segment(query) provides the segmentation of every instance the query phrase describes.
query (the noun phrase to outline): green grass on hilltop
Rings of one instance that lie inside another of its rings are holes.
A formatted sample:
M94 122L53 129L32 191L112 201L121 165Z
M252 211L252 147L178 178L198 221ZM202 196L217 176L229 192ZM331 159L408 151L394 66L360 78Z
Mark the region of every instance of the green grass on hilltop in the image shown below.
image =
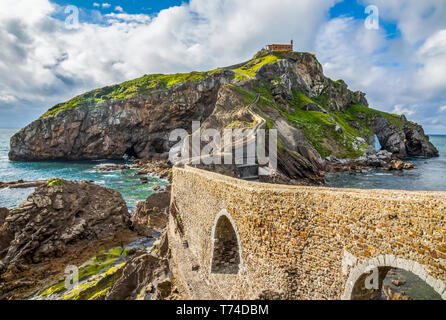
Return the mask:
M369 121L378 116L380 116L386 119L394 126L399 129L403 129L404 123L402 117L396 114L392 114L377 110L364 106L357 104L353 104L346 110L345 114L350 116L358 121L362 125L367 126Z
M64 103L56 105L47 111L40 119L46 117L56 117L61 111L75 109L82 106L95 106L106 101L115 100L128 99L136 95L146 96L157 90L164 90L169 88L176 84L191 81L197 81L212 75L221 69L217 69L207 72L198 72L171 74L167 75L161 74L156 74L146 75L142 77L119 84L106 87L94 90L78 96Z
M213 70L205 72L197 72L170 74L152 74L118 84L105 87L93 90L75 97L67 102L55 105L38 119L42 119L48 117L56 117L61 111L76 109L83 106L94 107L101 103L112 100L128 99L134 96L147 96L158 90L165 90L176 84L192 81L198 81L210 76L223 69L221 67ZM271 54L264 56L251 59L239 68L232 70L234 73L234 79L240 81L247 80L254 77L257 70L262 66L266 64L275 62L280 59L276 55Z
M245 107L251 104L255 99L256 95L242 88L235 85L229 85L229 86L240 94L243 98L243 103Z
M243 75L247 78L245 79L240 79L243 80L249 79L255 77L255 73L256 73L258 69L264 65L273 63L279 60L279 59L276 55L272 54L258 58L254 58L250 60L240 67L235 69L231 70L237 74L235 75Z

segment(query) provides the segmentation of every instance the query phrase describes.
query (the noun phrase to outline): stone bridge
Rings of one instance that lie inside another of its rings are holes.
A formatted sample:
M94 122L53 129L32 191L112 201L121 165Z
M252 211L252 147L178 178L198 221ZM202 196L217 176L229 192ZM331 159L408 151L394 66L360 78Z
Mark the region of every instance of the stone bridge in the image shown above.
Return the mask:
M378 190L337 189L322 187L308 187L277 185L244 181L184 165L174 167L173 174L171 213L168 228L173 270L179 283L193 299L373 299L379 296L384 277L390 268L401 268L416 274L445 299L446 291L446 192L421 192Z

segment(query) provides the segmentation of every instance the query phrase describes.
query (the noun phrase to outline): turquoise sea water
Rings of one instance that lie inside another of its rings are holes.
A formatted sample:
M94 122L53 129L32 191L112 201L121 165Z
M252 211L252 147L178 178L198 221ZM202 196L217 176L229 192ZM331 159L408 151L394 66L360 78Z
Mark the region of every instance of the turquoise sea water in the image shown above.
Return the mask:
M346 173L331 173L326 175L326 182L328 186L335 187L371 189L390 189L413 190L440 191L446 191L446 135L432 135L429 140L438 148L440 155L438 158L408 158L404 160L413 163L417 169L409 171L399 171L367 170L360 174Z
M169 184L168 182L148 175L149 183L144 185L140 181L140 176L135 176L135 170L128 170L123 174L118 171L99 173L95 172L97 168L109 164L126 163L124 160L120 161L93 161L71 162L12 162L8 160L9 144L10 137L18 130L10 129L0 129L0 182L16 181L22 179L26 181L38 180L42 180L56 177L71 180L80 180L85 179L95 181L97 184L117 190L122 194L127 203L129 210L134 210L137 201L144 200L154 192L150 189L156 184L161 186ZM14 208L24 201L33 190L33 188L26 189L0 189L0 207Z

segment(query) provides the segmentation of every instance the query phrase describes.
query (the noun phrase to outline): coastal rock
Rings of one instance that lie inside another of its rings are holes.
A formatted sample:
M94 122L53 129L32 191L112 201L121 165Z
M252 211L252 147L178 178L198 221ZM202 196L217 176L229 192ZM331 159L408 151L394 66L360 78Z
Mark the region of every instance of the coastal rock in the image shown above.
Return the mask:
M147 184L148 182L148 177L141 177L140 180L142 184Z
M356 159L338 159L334 157L329 157L325 158L325 170L332 172L341 172L345 171L360 172L365 169L382 169L390 171L391 170L410 170L415 169L413 164L404 162L398 159L393 159L393 155L391 152L384 150L379 150L379 151L366 154Z
M82 242L103 239L114 235L120 231L128 229L130 225L130 217L125 202L119 192L111 189L104 188L89 182L74 182L58 179L51 179L43 186L39 187L29 196L27 201L23 203L17 208L9 212L1 229L0 236L0 251L4 252L1 261L3 267L1 273L22 263L33 264L64 255L70 246Z
M6 218L9 214L9 210L6 208L0 208L0 269L1 271L4 266L4 265L1 260L5 255L7 251L9 245L13 238L13 237L12 233L8 230L8 226L4 223Z
M0 208L0 226L4 223L5 219L9 213L9 210L6 208Z
M419 125L413 122L406 121L404 126L405 140L405 145L407 153L410 156L434 157L438 157L439 153L438 151L429 140L429 136L425 135L423 128Z
M148 158L154 155L167 157L169 149L169 133L176 129L190 127L192 120L200 120L211 112L217 89L216 85L203 86L200 92L199 87L200 83L191 82L186 85L173 88L167 91L145 97L134 97L123 100L113 100L101 103L95 108L84 106L74 109L63 110L55 115L43 117L33 122L11 138L11 148L9 159L17 161L67 160L120 159L124 156L142 158Z
M397 170L402 170L404 168L404 164L403 161L399 160L393 160L391 163L392 169Z
M152 158L147 160L145 159L140 159L134 160L134 165L140 170L136 173L139 175L142 175L150 173L155 175L161 178L165 178L169 179L171 175L172 167L166 159L156 159Z
M384 149L401 158L406 157L407 155L404 139L405 139L405 135L403 130L397 128L387 119L382 117L378 117L374 119L373 125L374 131L383 149Z
M401 116L399 126L383 117L375 117L373 121L373 129L383 149L391 152L399 158L403 158L407 156L437 157L439 155L438 151L433 144L429 141L429 137L424 134L424 131L421 126L413 122L409 121L403 116Z
M96 172L104 172L117 171L121 171L131 169L131 166L127 165L123 165L117 164L119 165L106 165L105 167L101 167L96 170Z
M325 110L318 105L313 103L309 103L301 107L302 110L307 111L316 111L324 113L328 113Z
M0 189L7 188L13 189L28 188L33 188L38 187L45 184L46 182L46 180L29 181L19 180L18 181L8 182L0 182Z
M111 287L104 299L107 300L133 300L138 298L143 299L164 299L169 296L172 285L170 277L170 272L167 260L159 258L147 253L142 252L131 259L123 268L121 275Z
M398 279L395 279L391 280L392 284L398 287L403 285L407 282L404 280Z
M410 170L415 169L414 165L411 163L404 163L403 168L405 170Z
M383 285L382 292L382 298L385 300L414 300L414 299L410 297L403 292L398 292L388 285Z
M168 215L167 214L167 210L170 204L170 187L167 187L164 191L152 194L144 201L138 202L135 210L130 217L134 228L141 236L148 236L152 234L153 230L160 230L164 228L167 222Z
M308 142L304 135L298 130L290 125L283 119L277 119L273 128L277 130L279 140L282 142L283 146L289 152L279 151L278 158L278 166L285 175L292 179L306 180L313 183L321 180L319 172L323 167L323 162L319 154Z

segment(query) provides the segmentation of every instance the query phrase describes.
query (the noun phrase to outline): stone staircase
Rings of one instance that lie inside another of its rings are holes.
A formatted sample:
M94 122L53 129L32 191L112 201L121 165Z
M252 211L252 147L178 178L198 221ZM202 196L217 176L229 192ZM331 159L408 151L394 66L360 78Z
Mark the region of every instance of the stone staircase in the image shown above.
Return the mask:
M245 165L237 165L235 171L236 169L236 176L241 179L245 180L254 181L259 181L259 165L257 164L252 165L248 164L243 164Z
M252 134L245 141L241 141L234 143L234 149L242 148L244 154L240 157L235 157L235 165L236 163L235 173L237 177L244 180L255 181L259 181L259 167L257 159L257 155L254 151L254 156L250 158L248 157L248 153L247 151L251 148L256 151L256 133L258 128L262 126L264 120L260 119L256 125L252 130ZM255 100L247 107L253 115L256 120L259 120L255 114L251 110L254 105L256 105L261 95L257 94Z

